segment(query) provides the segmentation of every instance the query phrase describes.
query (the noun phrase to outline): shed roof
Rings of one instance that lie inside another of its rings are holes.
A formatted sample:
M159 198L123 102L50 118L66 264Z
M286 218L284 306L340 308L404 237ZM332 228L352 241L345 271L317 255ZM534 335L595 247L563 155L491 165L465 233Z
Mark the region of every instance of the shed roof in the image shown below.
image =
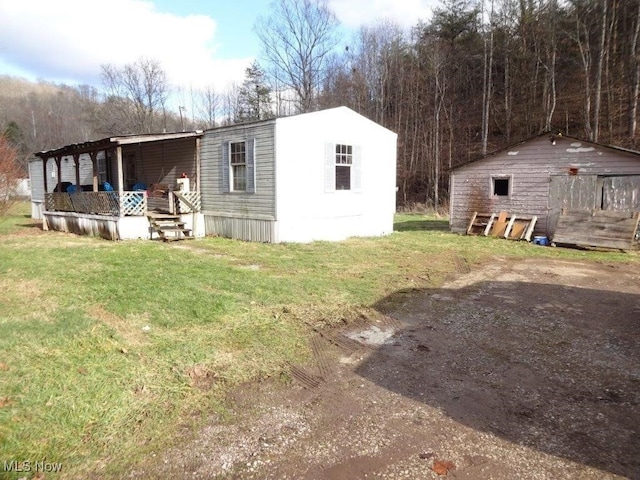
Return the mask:
M37 157L44 158L61 157L70 155L87 153L116 147L120 145L133 144L195 137L202 136L202 131L198 130L193 131L156 134L129 135L108 137L98 140L68 145L55 149L39 152L35 154Z
M502 153L508 151L542 137L555 137L559 139L569 139L578 142L585 143L596 146L637 156L640 162L640 151L629 149L623 147L607 145L587 140L581 138L548 131L506 146L481 157L464 162L451 168L450 171L453 171L459 168L465 167L473 163L481 161L488 158L493 157Z

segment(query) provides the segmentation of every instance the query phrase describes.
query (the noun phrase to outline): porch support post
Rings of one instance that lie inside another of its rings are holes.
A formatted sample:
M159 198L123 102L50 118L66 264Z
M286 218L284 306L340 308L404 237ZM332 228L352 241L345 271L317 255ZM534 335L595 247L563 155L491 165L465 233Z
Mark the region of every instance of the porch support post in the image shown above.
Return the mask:
M198 137L196 137L195 147L196 149L196 183L195 188L197 192L200 192L200 186L201 164L201 158L200 153L201 139Z
M48 174L47 169L48 157L42 157L43 173L43 180L44 192L46 195L48 188Z
M78 188L80 187L80 173L79 164L80 154L74 152L73 157L75 169L75 183Z
M91 152L90 153L90 157L92 162L93 182L92 180L93 186L93 192L97 192L99 190L98 179L98 166L97 157L98 153L97 151L93 151Z
M124 178L123 167L122 148L119 144L116 148L117 167L118 181L118 197L121 203L123 197L124 191ZM119 216L123 216L123 212L120 204L119 209Z
M62 186L61 175L62 174L61 169L62 155L61 157L60 155L55 157L55 160L57 168L57 176L58 182L57 187L57 191L59 194L62 190Z
M43 171L43 178L44 194L42 206L42 225L43 231L48 231L48 226L45 213L47 210L47 205L46 196L48 192L48 174L47 165L49 157L42 157Z

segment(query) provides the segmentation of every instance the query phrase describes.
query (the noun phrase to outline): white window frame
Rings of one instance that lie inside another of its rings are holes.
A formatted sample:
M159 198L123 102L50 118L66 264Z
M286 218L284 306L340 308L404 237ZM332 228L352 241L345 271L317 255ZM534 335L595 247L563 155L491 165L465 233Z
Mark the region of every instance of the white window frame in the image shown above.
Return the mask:
M237 142L229 142L229 187L231 192L247 192L247 144L244 140ZM236 188L235 182L237 174L235 170L239 167L244 167L243 170L244 174L238 177L244 182L244 188ZM234 152L234 146L241 146L241 150ZM241 162L237 160L241 158Z
M336 144L335 149L335 191L348 191L352 190L353 146L348 144ZM338 188L338 184L339 178L338 173L339 169L348 168L349 176L348 188Z

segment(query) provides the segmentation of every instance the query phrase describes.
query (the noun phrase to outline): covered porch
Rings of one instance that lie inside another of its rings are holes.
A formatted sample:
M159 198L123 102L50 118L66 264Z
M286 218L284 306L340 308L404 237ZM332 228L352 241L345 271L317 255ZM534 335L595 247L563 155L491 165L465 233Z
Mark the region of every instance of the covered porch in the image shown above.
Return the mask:
M38 166L30 165L32 184L40 176L41 183L36 190L40 191L43 228L80 234L97 235L113 240L148 238L167 238L167 232L171 238L204 236L204 226L200 205L200 131L165 134L110 137L95 141L71 145L35 154L41 159L40 173L33 175ZM165 219L160 227L156 220L160 215Z

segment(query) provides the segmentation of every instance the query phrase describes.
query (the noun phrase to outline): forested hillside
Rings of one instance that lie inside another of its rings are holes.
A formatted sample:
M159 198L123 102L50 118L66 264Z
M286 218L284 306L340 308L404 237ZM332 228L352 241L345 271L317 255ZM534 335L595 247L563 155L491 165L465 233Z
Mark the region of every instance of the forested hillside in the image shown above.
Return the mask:
M210 88L188 94L189 105L173 113L167 103L168 87L163 83L162 95L148 105L119 88L127 71L108 66L103 70L104 87L56 85L0 76L0 128L27 153L116 134L212 127L219 124L345 105L398 133L398 168L399 204L423 203L438 204L447 199L448 168L541 132L553 131L594 141L638 149L637 108L640 89L640 2L621 0L445 0L427 22L418 21L409 33L386 20L360 29L353 38L336 40L331 54L324 55L311 81L305 78L304 102L287 101L294 86L279 83L268 57L248 68L246 82L219 93ZM128 111L144 112L145 118L121 115ZM301 4L296 0L280 0L281 4ZM140 63L137 67L156 67L153 62ZM265 112L265 105L272 105L271 112Z

